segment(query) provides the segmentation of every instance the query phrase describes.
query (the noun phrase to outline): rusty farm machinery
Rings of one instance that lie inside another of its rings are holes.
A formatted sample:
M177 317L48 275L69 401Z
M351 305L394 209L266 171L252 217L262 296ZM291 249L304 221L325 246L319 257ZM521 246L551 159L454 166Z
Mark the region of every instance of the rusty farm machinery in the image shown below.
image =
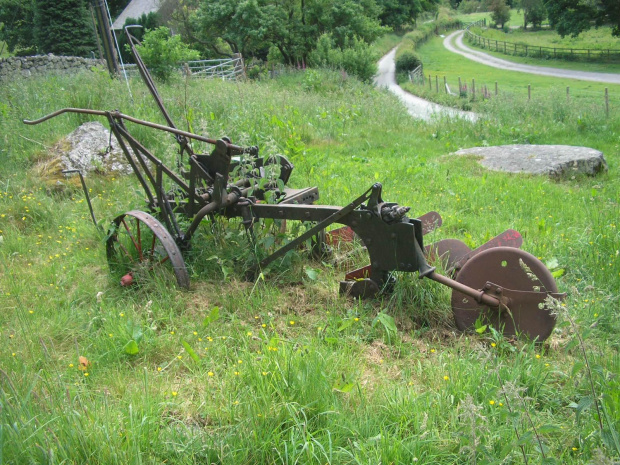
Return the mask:
M294 167L284 156L262 159L257 146L245 147L235 145L226 137L217 140L178 129L167 112L148 71L135 49L135 40L128 34L140 72L168 125L163 125L141 120L116 111L66 108L25 124L37 124L64 113L71 112L105 117L146 196L146 211L132 210L117 216L113 221L106 238L107 257L111 268L122 269L121 285L129 285L160 269L172 277L180 288L189 288L190 280L183 256L202 221L219 217L239 219L251 243L256 224L268 220L285 220L290 223L303 222L307 228L272 252L257 258L246 274L253 277L292 250L313 240L314 250L323 253L338 242L359 240L369 256L369 265L348 272L340 285L340 293L359 298L371 297L390 289L396 272L418 273L419 277L433 280L452 289L451 303L456 324L460 330L470 329L478 322L491 325L507 336L522 334L533 340L542 341L550 336L557 318L551 310L552 302L563 298L551 273L539 259L520 249L523 240L517 231L508 230L474 250L458 239L447 239L425 246L423 237L442 223L441 217L434 211L413 219L408 216L410 208L383 200L382 184L376 183L344 207L314 204L319 199L318 187L295 189L286 187ZM173 134L187 160L176 171L167 166L129 132L126 122ZM199 141L213 147L209 154L195 153L191 146ZM446 272L440 275L432 264L441 259Z

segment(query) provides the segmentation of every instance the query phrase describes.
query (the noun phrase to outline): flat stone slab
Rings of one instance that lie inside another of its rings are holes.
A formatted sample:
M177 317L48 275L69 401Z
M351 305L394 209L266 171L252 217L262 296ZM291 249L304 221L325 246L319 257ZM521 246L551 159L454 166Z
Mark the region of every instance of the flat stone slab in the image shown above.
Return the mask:
M480 163L488 169L516 173L526 173L556 177L570 177L578 174L595 175L600 172L607 170L607 164L602 152L591 148L585 147L561 145L503 145L505 146L475 147L456 151L455 155L472 155L481 158Z

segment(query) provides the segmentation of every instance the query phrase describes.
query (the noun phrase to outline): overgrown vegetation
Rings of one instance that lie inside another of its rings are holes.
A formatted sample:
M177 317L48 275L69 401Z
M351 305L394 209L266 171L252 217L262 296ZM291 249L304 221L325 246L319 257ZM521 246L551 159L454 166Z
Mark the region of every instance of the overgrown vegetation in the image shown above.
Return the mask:
M618 230L620 179L617 174L620 141L618 113L606 120L598 109L561 103L552 93L537 103L492 99L478 123L438 119L428 125L411 119L395 98L340 73L312 70L281 75L278 80L242 83L191 81L185 86L159 88L177 123L188 119L194 130L216 138L227 133L236 143L261 145L265 153L283 152L295 163L292 186L319 185L322 203L344 205L371 183L382 181L385 199L412 206L412 215L440 210L445 225L425 241L455 236L473 247L511 226L525 235L524 248L555 269L561 289L569 294L557 329L545 346L506 340L494 332L459 334L452 327L447 288L402 275L393 295L373 302L352 302L337 297L337 282L345 267L364 261L361 251L341 250L338 261L313 262L300 251L290 256L290 265L248 284L235 269L235 257L244 245L234 224L222 219L203 227L187 260L194 285L188 293L161 282L124 290L108 276L102 235L92 226L80 189L67 180L49 177L49 147L86 118L67 114L32 128L19 122L64 107L116 108L143 119L161 120L141 82L131 81L135 104L126 97L125 84L101 74L11 82L0 88L0 129L5 141L0 148L0 336L5 342L0 350L0 450L6 462L173 463L485 463L604 463L618 456L620 372L618 303L620 267ZM519 142L586 145L604 151L611 170L599 177L555 180L485 171L474 159L446 156L460 147ZM133 177L89 176L97 218L104 219L143 205L143 197ZM174 167L174 141L130 125L129 130Z

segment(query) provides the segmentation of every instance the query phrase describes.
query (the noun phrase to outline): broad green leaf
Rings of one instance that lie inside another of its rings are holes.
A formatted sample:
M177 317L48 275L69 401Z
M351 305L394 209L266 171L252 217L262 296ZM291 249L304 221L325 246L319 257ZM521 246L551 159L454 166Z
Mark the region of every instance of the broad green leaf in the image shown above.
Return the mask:
M203 327L206 327L211 323L219 319L219 306L218 308L217 306L212 308L208 315L207 315L203 321Z
M565 270L564 268L560 268L558 269L551 272L553 273L551 273L554 278L558 278L564 275L565 274Z
M136 341L132 339L124 346L124 351L126 354L133 355L138 354L139 350L139 349L138 345Z
M334 344L338 343L339 339L335 337L326 337L325 336L324 341L330 344Z
M315 281L316 281L318 277L318 271L312 268L306 267L304 270L306 275L310 280Z
M349 319L342 320L341 324L337 330L338 331L340 332L345 330L352 326L354 324L354 320L353 318L349 318Z
M347 384L339 385L341 384L337 384L332 388L335 390L340 392L347 393L351 391L355 386L355 383L345 383Z
M479 334L483 334L486 330L487 329L487 325L483 325L481 326L476 328L476 332Z
M200 357L198 355L185 340L182 340L181 342L185 350L189 355L195 362L199 362L200 361Z
M533 434L530 430L521 435L519 439L516 443L517 446L525 445L529 443L532 439L533 438Z
M537 428L538 432L542 434L548 434L561 432L561 428L555 425L547 424L546 424Z

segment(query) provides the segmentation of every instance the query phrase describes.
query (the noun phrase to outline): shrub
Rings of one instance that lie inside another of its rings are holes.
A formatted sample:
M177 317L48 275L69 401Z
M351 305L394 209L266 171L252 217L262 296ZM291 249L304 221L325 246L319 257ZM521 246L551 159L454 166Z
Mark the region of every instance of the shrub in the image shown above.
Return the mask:
M410 50L406 50L397 57L395 64L397 73L406 72L412 71L422 64L420 57L414 52Z
M377 71L376 66L376 58L374 54L364 41L358 38L346 39L343 49L334 45L334 41L331 34L324 34L318 38L316 49L309 55L309 62L311 65L336 69L343 69L348 73L356 76L361 80L366 82L370 81Z
M186 44L182 42L180 35L170 36L170 30L166 27L159 27L159 28L146 32L141 45L137 47L138 51L144 62L149 69L153 76L165 82L169 80L173 72L179 65L183 61L195 60L199 58L199 52L191 48Z

